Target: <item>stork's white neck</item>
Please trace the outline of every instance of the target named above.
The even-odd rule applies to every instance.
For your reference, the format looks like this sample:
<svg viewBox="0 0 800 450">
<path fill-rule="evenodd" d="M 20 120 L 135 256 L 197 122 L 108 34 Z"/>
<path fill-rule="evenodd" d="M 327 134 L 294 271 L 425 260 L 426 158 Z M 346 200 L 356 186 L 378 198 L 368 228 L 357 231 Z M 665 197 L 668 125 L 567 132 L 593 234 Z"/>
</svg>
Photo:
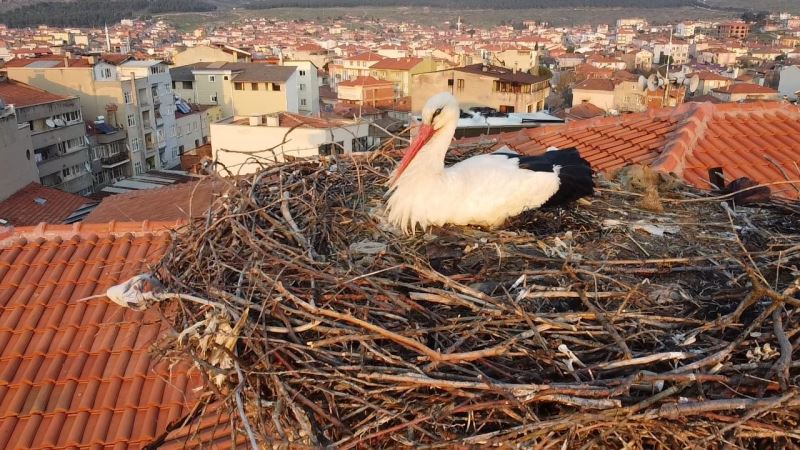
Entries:
<svg viewBox="0 0 800 450">
<path fill-rule="evenodd" d="M 456 123 L 449 123 L 438 129 L 409 165 L 399 179 L 396 181 L 395 186 L 399 186 L 407 183 L 416 183 L 422 180 L 428 180 L 443 177 L 444 173 L 444 159 L 454 135 L 456 127 Z"/>
</svg>

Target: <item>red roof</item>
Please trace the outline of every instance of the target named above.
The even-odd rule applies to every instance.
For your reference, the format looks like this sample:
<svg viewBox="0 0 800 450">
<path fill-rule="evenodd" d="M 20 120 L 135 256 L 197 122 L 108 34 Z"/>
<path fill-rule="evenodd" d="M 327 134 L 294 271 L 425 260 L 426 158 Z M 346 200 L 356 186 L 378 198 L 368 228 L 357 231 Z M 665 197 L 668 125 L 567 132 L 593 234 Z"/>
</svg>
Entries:
<svg viewBox="0 0 800 450">
<path fill-rule="evenodd" d="M 5 103 L 14 105 L 18 108 L 47 103 L 65 100 L 69 99 L 69 97 L 58 95 L 36 87 L 23 83 L 11 80 L 0 81 L 0 97 Z"/>
<path fill-rule="evenodd" d="M 195 182 L 188 182 L 156 189 L 142 190 L 105 197 L 99 205 L 84 219 L 84 223 L 105 223 L 116 220 L 125 221 L 141 221 L 145 220 L 168 221 L 184 221 L 203 216 L 211 205 L 217 194 L 224 190 L 227 185 L 213 178 L 205 178 Z"/>
<path fill-rule="evenodd" d="M 749 83 L 738 83 L 727 86 L 713 89 L 711 91 L 716 92 L 730 94 L 778 94 L 777 90 L 767 87 Z"/>
<path fill-rule="evenodd" d="M 42 222 L 55 223 L 61 223 L 79 208 L 85 205 L 95 203 L 87 198 L 48 187 L 43 186 L 37 183 L 30 183 L 0 203 L 0 218 L 17 227 L 35 225 Z"/>
<path fill-rule="evenodd" d="M 387 58 L 378 62 L 371 67 L 373 69 L 400 70 L 411 70 L 423 61 L 423 58 L 409 57 L 404 58 Z"/>
<path fill-rule="evenodd" d="M 589 119 L 590 118 L 605 116 L 606 112 L 604 110 L 589 102 L 585 102 L 577 105 L 567 110 L 565 117 L 570 119 L 577 120 Z"/>
<path fill-rule="evenodd" d="M 190 413 L 196 402 L 195 388 L 204 385 L 198 374 L 188 375 L 189 363 L 157 362 L 149 346 L 171 326 L 155 308 L 140 312 L 118 306 L 104 297 L 86 299 L 149 269 L 166 251 L 170 238 L 163 223 L 113 223 L 100 225 L 53 226 L 49 225 L 17 229 L 11 236 L 0 236 L 0 448 L 52 449 L 141 448 L 156 441 L 173 425 Z"/>
<path fill-rule="evenodd" d="M 352 61 L 379 61 L 385 58 L 384 57 L 375 53 L 367 52 L 357 54 L 344 59 Z"/>
<path fill-rule="evenodd" d="M 610 79 L 600 79 L 590 78 L 579 83 L 573 87 L 573 90 L 580 90 L 603 91 L 614 91 L 615 87 L 614 82 Z"/>
<path fill-rule="evenodd" d="M 688 74 L 687 77 L 691 77 L 697 75 L 700 80 L 707 81 L 725 81 L 732 82 L 732 79 L 718 74 L 713 72 L 707 71 L 701 71 L 694 73 Z"/>
<path fill-rule="evenodd" d="M 338 83 L 339 86 L 372 86 L 393 85 L 392 81 L 380 80 L 370 76 L 359 76 L 351 80 L 343 81 Z"/>
<path fill-rule="evenodd" d="M 91 66 L 86 58 L 70 58 L 55 56 L 46 56 L 48 57 L 26 58 L 16 58 L 11 60 L 6 63 L 6 68 L 19 68 L 26 67 L 37 62 L 51 61 L 52 63 L 40 68 L 63 68 L 67 67 L 72 68 L 87 68 Z"/>
<path fill-rule="evenodd" d="M 661 171 L 674 173 L 699 188 L 709 188 L 707 169 L 721 167 L 728 180 L 746 176 L 759 183 L 786 182 L 785 173 L 794 175 L 794 179 L 800 178 L 795 163 L 800 160 L 800 107 L 778 102 L 728 103 L 716 104 L 707 103 L 688 103 L 676 108 L 666 108 L 620 116 L 574 121 L 562 126 L 548 126 L 492 136 L 498 147 L 504 143 L 525 154 L 539 154 L 552 145 L 561 148 L 576 147 L 595 169 L 600 171 L 618 168 L 631 163 L 648 164 Z M 787 198 L 799 199 L 798 191 L 788 185 L 771 186 L 774 194 Z M 472 138 L 486 142 L 489 137 Z"/>
</svg>

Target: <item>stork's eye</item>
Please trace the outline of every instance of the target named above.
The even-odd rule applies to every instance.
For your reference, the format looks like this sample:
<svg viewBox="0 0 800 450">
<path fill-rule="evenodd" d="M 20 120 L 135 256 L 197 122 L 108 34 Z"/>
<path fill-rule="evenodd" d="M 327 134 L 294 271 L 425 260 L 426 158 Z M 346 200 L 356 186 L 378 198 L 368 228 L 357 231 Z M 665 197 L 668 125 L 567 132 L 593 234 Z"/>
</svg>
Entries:
<svg viewBox="0 0 800 450">
<path fill-rule="evenodd" d="M 432 116 L 432 120 L 436 118 L 442 111 L 442 110 L 441 106 L 440 108 L 436 109 Z"/>
</svg>

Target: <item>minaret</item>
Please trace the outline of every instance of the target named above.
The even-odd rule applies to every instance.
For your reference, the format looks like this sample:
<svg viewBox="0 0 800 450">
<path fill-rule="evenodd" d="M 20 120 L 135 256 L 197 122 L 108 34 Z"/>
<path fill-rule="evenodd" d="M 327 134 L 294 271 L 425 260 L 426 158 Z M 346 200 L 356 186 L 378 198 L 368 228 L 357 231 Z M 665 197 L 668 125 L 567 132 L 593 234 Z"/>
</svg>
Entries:
<svg viewBox="0 0 800 450">
<path fill-rule="evenodd" d="M 462 25 L 461 19 L 460 15 L 458 18 L 457 25 L 457 30 L 460 34 Z"/>
<path fill-rule="evenodd" d="M 106 50 L 109 54 L 111 51 L 111 44 L 107 23 L 105 25 L 106 46 Z"/>
</svg>

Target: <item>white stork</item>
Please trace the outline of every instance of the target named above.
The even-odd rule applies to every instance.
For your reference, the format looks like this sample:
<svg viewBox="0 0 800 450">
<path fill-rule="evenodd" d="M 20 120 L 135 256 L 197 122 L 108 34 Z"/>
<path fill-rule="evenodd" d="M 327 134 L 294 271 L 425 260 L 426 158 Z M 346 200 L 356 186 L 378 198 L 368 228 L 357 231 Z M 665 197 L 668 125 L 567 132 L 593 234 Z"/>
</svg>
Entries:
<svg viewBox="0 0 800 450">
<path fill-rule="evenodd" d="M 581 157 L 576 149 L 549 151 L 540 156 L 521 156 L 514 153 L 496 153 L 474 156 L 448 167 L 444 167 L 444 158 L 454 134 L 460 114 L 458 102 L 451 94 L 444 92 L 431 97 L 422 111 L 422 124 L 391 179 L 387 203 L 388 221 L 407 232 L 412 231 L 419 225 L 423 228 L 447 224 L 495 227 L 502 225 L 506 219 L 530 209 L 567 203 L 593 194 L 592 172 L 589 163 Z"/>
</svg>

